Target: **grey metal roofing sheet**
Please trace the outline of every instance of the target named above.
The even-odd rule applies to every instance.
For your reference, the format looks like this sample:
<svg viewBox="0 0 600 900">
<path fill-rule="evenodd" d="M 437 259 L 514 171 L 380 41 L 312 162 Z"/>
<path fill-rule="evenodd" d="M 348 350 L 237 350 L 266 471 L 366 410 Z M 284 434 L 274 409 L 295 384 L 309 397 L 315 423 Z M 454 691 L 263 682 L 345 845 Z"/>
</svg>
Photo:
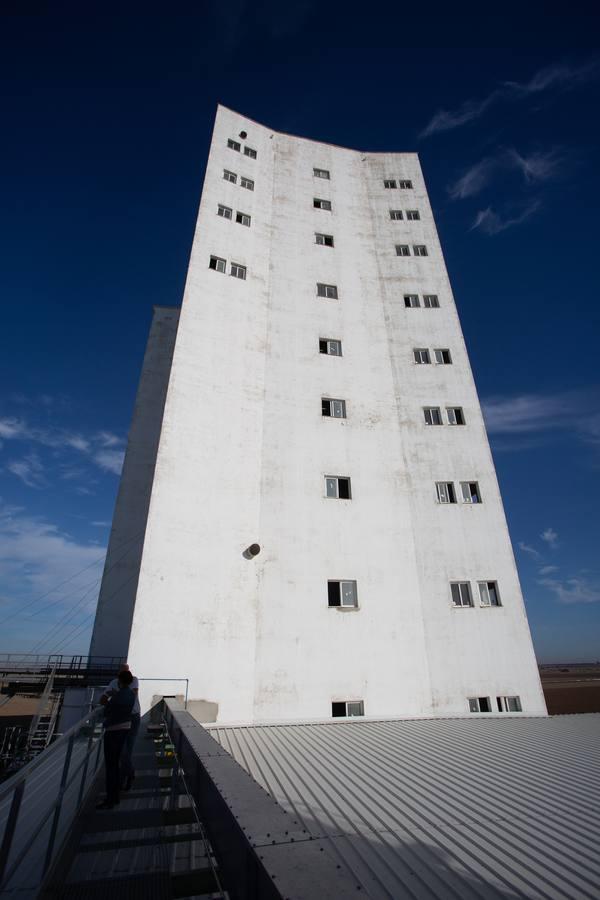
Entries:
<svg viewBox="0 0 600 900">
<path fill-rule="evenodd" d="M 321 724 L 212 727 L 209 732 L 284 808 L 293 813 L 314 836 L 325 835 L 371 897 L 376 898 L 587 898 L 600 899 L 600 714 L 543 718 L 511 717 L 425 720 L 349 721 Z"/>
</svg>

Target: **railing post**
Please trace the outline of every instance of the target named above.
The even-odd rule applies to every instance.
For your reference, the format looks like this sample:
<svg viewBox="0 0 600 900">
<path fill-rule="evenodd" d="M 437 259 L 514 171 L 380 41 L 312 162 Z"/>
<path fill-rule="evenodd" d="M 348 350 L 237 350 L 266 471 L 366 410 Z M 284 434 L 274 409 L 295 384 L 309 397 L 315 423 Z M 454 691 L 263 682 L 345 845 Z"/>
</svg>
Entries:
<svg viewBox="0 0 600 900">
<path fill-rule="evenodd" d="M 4 873 L 7 865 L 15 830 L 22 798 L 25 786 L 25 782 L 23 779 L 16 787 L 14 792 L 8 817 L 6 823 L 1 847 L 0 848 L 0 887 L 3 885 Z"/>
<path fill-rule="evenodd" d="M 81 805 L 89 762 L 89 758 L 91 754 L 91 747 L 93 739 L 94 728 L 92 726 L 92 730 L 88 738 L 85 761 L 83 768 L 82 776 L 78 795 L 77 806 L 78 810 Z"/>
<path fill-rule="evenodd" d="M 44 863 L 43 874 L 45 874 L 50 864 L 59 821 L 63 798 L 67 781 L 75 736 L 73 733 L 69 739 L 57 800 Z"/>
</svg>

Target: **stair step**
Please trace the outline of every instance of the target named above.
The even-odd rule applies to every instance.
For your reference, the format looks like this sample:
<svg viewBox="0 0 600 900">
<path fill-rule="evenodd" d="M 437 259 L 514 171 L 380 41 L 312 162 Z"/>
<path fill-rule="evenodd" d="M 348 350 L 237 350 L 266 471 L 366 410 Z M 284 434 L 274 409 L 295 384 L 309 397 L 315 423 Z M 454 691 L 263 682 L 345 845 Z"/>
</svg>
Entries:
<svg viewBox="0 0 600 900">
<path fill-rule="evenodd" d="M 89 832 L 104 832 L 140 828 L 157 827 L 180 824 L 187 824 L 197 821 L 192 807 L 172 810 L 149 809 L 121 811 L 117 810 L 111 811 L 98 811 L 90 819 L 85 829 Z"/>
<path fill-rule="evenodd" d="M 80 846 L 80 851 L 87 852 L 97 852 L 111 850 L 119 850 L 134 847 L 150 846 L 157 843 L 157 839 L 154 834 L 153 836 L 111 841 L 103 841 L 95 843 L 82 843 Z M 160 840 L 160 844 L 170 844 L 198 840 L 200 836 L 200 832 L 197 827 L 195 830 L 176 834 L 167 834 L 161 833 Z"/>
<path fill-rule="evenodd" d="M 104 900 L 108 897 L 112 900 L 170 900 L 174 897 L 169 871 L 145 873 L 131 876 L 104 879 L 97 881 L 82 881 L 65 885 L 58 891 L 57 900 Z"/>
</svg>

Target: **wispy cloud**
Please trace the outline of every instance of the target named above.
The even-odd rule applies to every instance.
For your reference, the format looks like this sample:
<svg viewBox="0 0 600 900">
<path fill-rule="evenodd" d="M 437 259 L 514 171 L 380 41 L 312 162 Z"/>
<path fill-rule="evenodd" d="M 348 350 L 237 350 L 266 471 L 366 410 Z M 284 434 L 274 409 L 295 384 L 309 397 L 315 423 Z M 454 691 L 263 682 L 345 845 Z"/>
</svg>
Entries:
<svg viewBox="0 0 600 900">
<path fill-rule="evenodd" d="M 522 155 L 516 149 L 512 148 L 506 151 L 508 163 L 521 172 L 526 181 L 530 184 L 547 180 L 556 176 L 559 172 L 563 161 L 563 156 L 556 148 L 545 152 L 539 151 L 532 152 L 527 155 Z"/>
<path fill-rule="evenodd" d="M 542 558 L 540 553 L 534 548 L 522 541 L 521 540 L 518 544 L 519 549 L 523 552 L 531 556 L 534 560 L 539 560 Z"/>
<path fill-rule="evenodd" d="M 487 96 L 479 100 L 469 99 L 453 110 L 438 110 L 420 134 L 421 138 L 455 129 L 479 118 L 492 106 L 499 102 L 514 102 L 526 99 L 552 89 L 559 90 L 566 90 L 578 87 L 597 77 L 600 68 L 597 59 L 580 66 L 570 66 L 566 64 L 554 64 L 538 71 L 525 83 L 507 81 L 491 91 Z"/>
<path fill-rule="evenodd" d="M 558 545 L 558 534 L 552 527 L 548 527 L 541 533 L 540 538 L 548 544 L 552 548 L 556 548 Z"/>
<path fill-rule="evenodd" d="M 36 452 L 32 452 L 20 460 L 11 460 L 6 465 L 6 469 L 21 480 L 25 485 L 35 488 L 39 488 L 45 486 L 45 480 L 43 474 L 43 466 Z"/>
<path fill-rule="evenodd" d="M 448 187 L 448 191 L 452 199 L 464 199 L 477 194 L 489 183 L 492 173 L 498 164 L 496 159 L 488 157 L 473 165 L 466 170 L 453 184 Z"/>
<path fill-rule="evenodd" d="M 476 216 L 470 230 L 479 230 L 489 236 L 493 236 L 517 225 L 521 224 L 531 217 L 541 206 L 541 200 L 535 200 L 526 206 L 519 214 L 503 216 L 491 207 L 479 211 Z"/>
<path fill-rule="evenodd" d="M 495 156 L 489 156 L 470 166 L 454 181 L 447 188 L 448 194 L 453 200 L 465 199 L 479 194 L 490 184 L 493 176 L 512 171 L 520 174 L 528 186 L 533 186 L 560 175 L 565 157 L 564 152 L 556 148 L 545 151 L 537 150 L 522 154 L 514 148 L 501 149 Z"/>
<path fill-rule="evenodd" d="M 560 603 L 569 605 L 576 604 L 587 604 L 600 602 L 600 587 L 591 583 L 586 579 L 579 577 L 575 577 L 562 580 L 547 577 L 540 579 L 538 583 L 551 591 Z"/>
<path fill-rule="evenodd" d="M 108 449 L 103 449 L 93 454 L 93 460 L 103 471 L 110 472 L 120 476 L 124 458 L 124 450 Z"/>
<path fill-rule="evenodd" d="M 539 575 L 548 575 L 557 572 L 559 569 L 559 567 L 554 565 L 543 565 L 539 570 Z"/>
</svg>

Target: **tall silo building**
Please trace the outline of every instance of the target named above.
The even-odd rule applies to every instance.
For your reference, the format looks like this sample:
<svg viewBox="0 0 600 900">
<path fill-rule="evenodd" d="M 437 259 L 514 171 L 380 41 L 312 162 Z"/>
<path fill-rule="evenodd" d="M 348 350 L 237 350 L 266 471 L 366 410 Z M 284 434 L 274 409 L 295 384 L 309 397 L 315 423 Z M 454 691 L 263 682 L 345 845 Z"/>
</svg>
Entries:
<svg viewBox="0 0 600 900">
<path fill-rule="evenodd" d="M 153 694 L 184 694 L 184 678 L 192 710 L 201 721 L 249 722 L 321 719 L 344 715 L 394 717 L 546 712 L 497 480 L 463 337 L 418 157 L 413 153 L 365 153 L 278 133 L 220 106 L 217 114 L 181 310 L 157 308 L 149 338 L 117 503 L 91 647 L 92 655 L 126 655 L 138 675 L 155 680 L 141 683 L 146 704 Z"/>
</svg>

